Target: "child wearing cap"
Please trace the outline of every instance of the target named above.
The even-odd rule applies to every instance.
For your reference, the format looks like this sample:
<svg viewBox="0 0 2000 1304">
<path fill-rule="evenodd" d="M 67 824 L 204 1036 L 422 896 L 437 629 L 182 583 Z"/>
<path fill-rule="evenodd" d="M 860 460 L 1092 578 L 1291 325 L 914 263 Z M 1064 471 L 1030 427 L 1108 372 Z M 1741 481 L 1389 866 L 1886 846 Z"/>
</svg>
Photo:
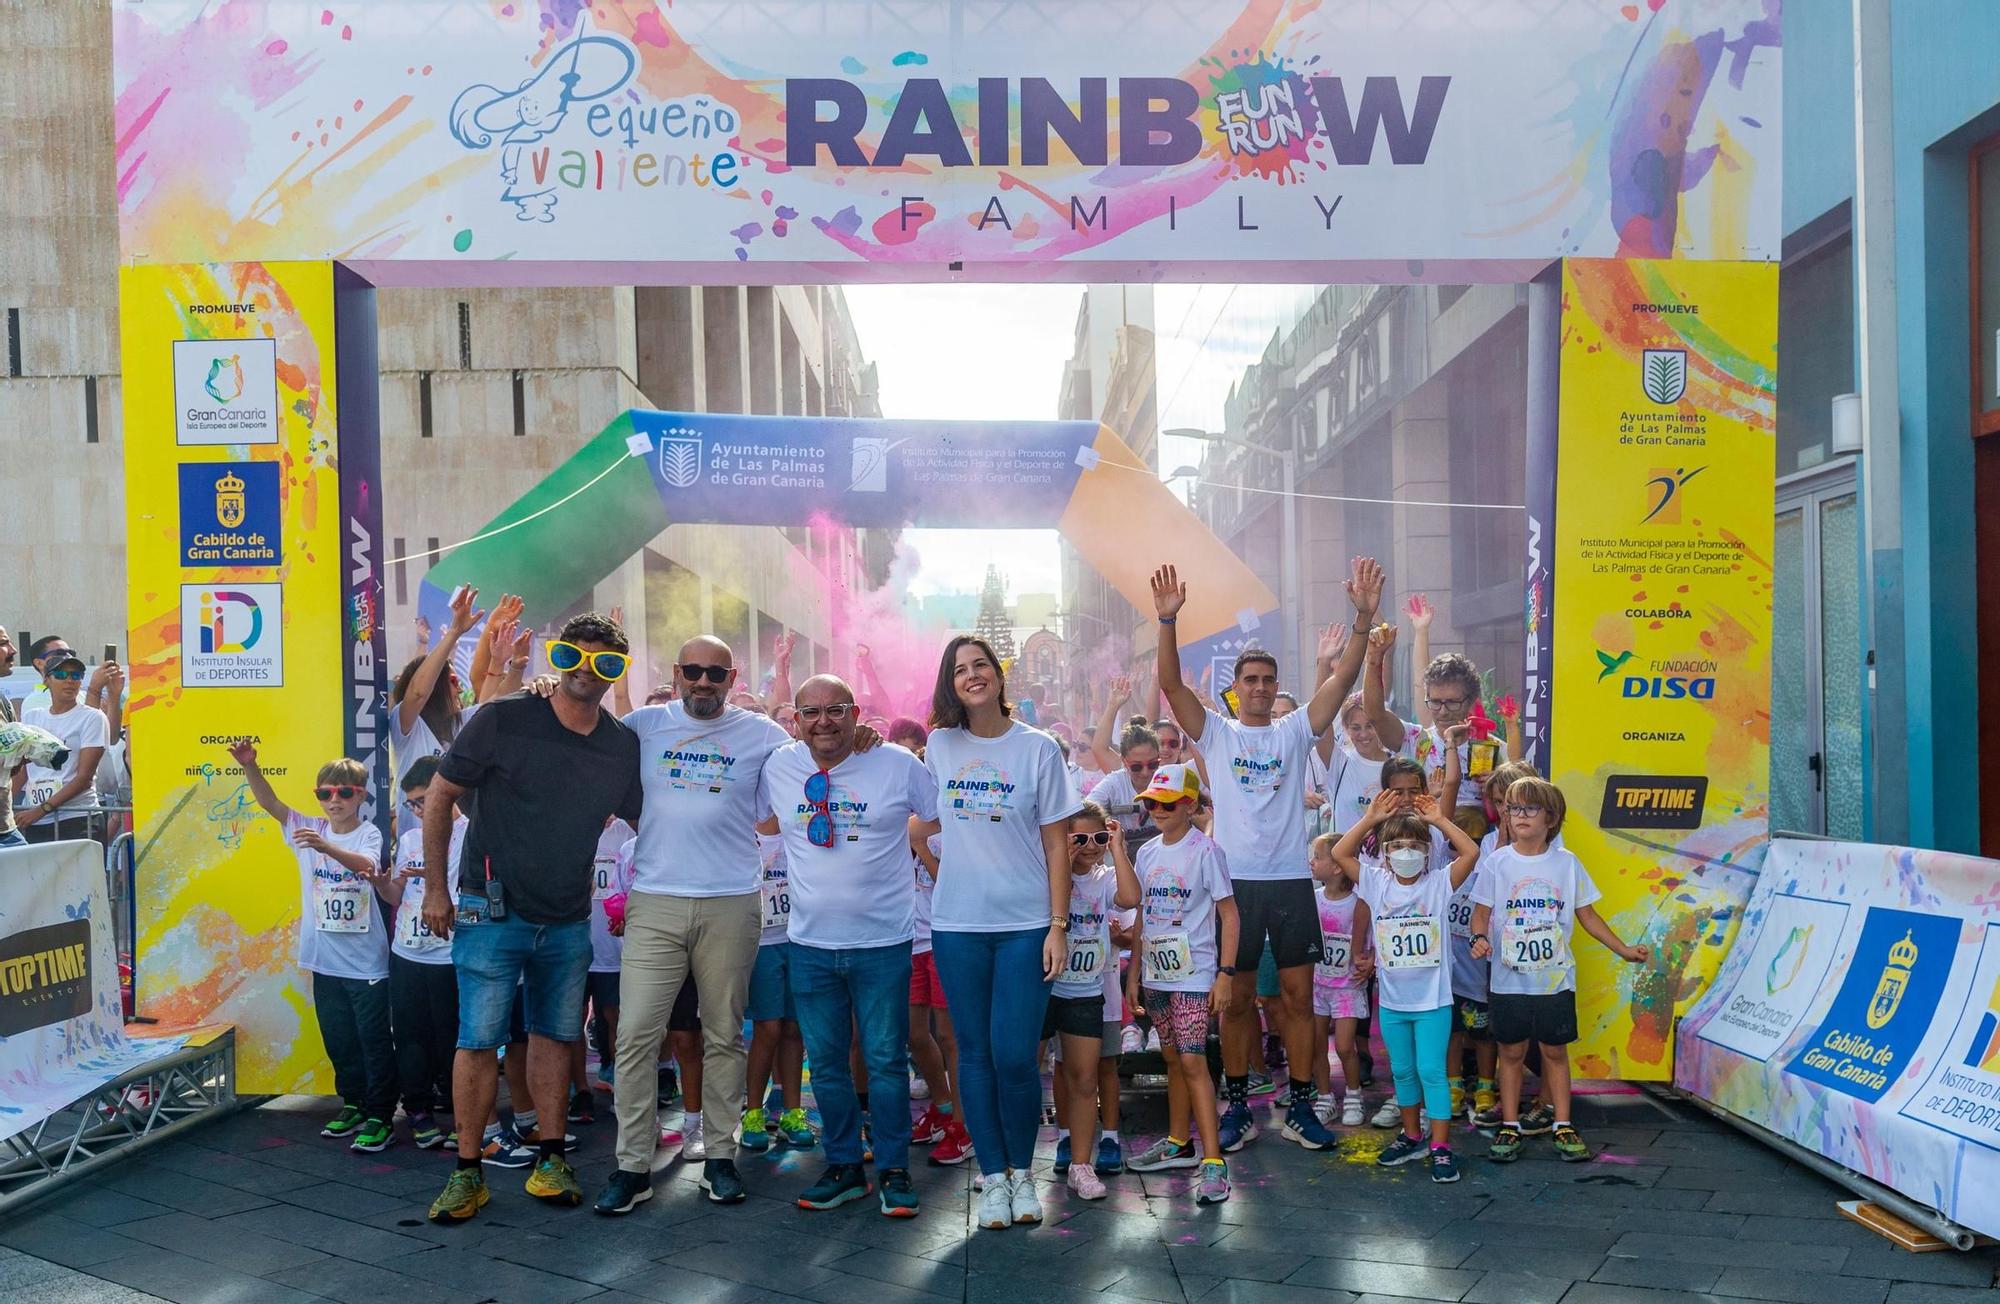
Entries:
<svg viewBox="0 0 2000 1304">
<path fill-rule="evenodd" d="M 1139 981 L 1144 987 L 1144 1005 L 1160 1037 L 1169 1077 L 1169 1134 L 1128 1165 L 1137 1172 L 1197 1167 L 1196 1203 L 1227 1201 L 1231 1187 L 1219 1139 L 1219 1115 L 1207 1058 L 1209 1020 L 1227 1004 L 1239 941 L 1239 919 L 1222 848 L 1194 825 L 1202 783 L 1192 765 L 1171 764 L 1160 767 L 1138 799 L 1160 829 L 1160 836 L 1140 848 L 1135 869 L 1141 891 Z M 1191 1142 L 1190 1121 L 1202 1140 L 1199 1160 Z"/>
<path fill-rule="evenodd" d="M 391 1028 L 388 934 L 375 899 L 390 900 L 392 874 L 383 868 L 381 830 L 361 817 L 367 798 L 367 769 L 357 760 L 343 757 L 320 766 L 314 791 L 324 815 L 304 816 L 279 799 L 259 766 L 255 743 L 245 738 L 227 748 L 259 806 L 282 827 L 298 858 L 303 903 L 296 962 L 311 975 L 314 1010 L 343 1110 L 323 1127 L 322 1136 L 351 1140 L 351 1150 L 376 1153 L 389 1145 L 398 1084 Z"/>
</svg>

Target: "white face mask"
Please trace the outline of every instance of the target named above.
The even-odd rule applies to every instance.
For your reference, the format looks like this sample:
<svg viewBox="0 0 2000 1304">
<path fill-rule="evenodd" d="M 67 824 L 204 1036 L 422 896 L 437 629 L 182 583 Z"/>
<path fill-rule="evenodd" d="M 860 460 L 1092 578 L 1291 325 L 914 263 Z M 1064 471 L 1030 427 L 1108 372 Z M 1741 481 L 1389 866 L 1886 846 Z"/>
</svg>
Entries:
<svg viewBox="0 0 2000 1304">
<path fill-rule="evenodd" d="M 1414 878 L 1422 872 L 1428 859 L 1427 853 L 1421 850 L 1408 848 L 1393 849 L 1387 853 L 1387 860 L 1392 872 L 1403 878 Z"/>
</svg>

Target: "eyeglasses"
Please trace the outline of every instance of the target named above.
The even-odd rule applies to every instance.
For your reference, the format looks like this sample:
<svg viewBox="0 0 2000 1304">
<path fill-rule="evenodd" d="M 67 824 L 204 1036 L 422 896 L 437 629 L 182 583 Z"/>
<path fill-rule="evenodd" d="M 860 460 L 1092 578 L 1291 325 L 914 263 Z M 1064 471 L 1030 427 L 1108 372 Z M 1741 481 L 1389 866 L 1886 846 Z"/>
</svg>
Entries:
<svg viewBox="0 0 2000 1304">
<path fill-rule="evenodd" d="M 835 844 L 835 833 L 830 806 L 831 784 L 829 772 L 822 769 L 807 777 L 804 786 L 805 801 L 812 811 L 807 826 L 807 838 L 815 847 L 830 848 Z"/>
<path fill-rule="evenodd" d="M 690 664 L 680 664 L 679 669 L 682 676 L 691 684 L 701 682 L 704 677 L 710 682 L 719 685 L 726 681 L 733 667 L 725 666 Z"/>
<path fill-rule="evenodd" d="M 414 795 L 406 796 L 405 801 L 413 811 L 420 813 L 424 810 L 427 800 L 427 795 L 421 792 Z"/>
<path fill-rule="evenodd" d="M 594 674 L 604 682 L 614 682 L 624 677 L 630 665 L 629 654 L 613 651 L 591 652 L 566 641 L 551 640 L 544 646 L 550 666 L 558 672 L 567 673 L 577 670 L 587 663 Z"/>
<path fill-rule="evenodd" d="M 52 680 L 73 681 L 81 681 L 84 677 L 84 671 L 79 668 L 68 668 L 49 671 L 48 677 Z"/>
<path fill-rule="evenodd" d="M 1093 845 L 1101 847 L 1108 846 L 1112 836 L 1108 830 L 1100 830 L 1093 833 L 1073 833 L 1069 835 L 1070 844 L 1074 847 L 1082 847 L 1088 845 Z"/>
<path fill-rule="evenodd" d="M 1529 817 L 1544 813 L 1545 808 L 1538 805 L 1516 804 L 1510 803 L 1505 808 L 1508 815 L 1516 817 Z"/>
<path fill-rule="evenodd" d="M 315 792 L 316 798 L 323 802 L 336 799 L 349 800 L 362 794 L 366 789 L 349 785 L 340 785 L 325 787 L 316 787 Z"/>
<path fill-rule="evenodd" d="M 1468 704 L 1470 699 L 1462 697 L 1452 698 L 1426 698 L 1426 705 L 1433 711 L 1451 711 L 1465 708 Z"/>
<path fill-rule="evenodd" d="M 822 707 L 818 706 L 799 707 L 795 709 L 796 718 L 802 723 L 809 724 L 815 723 L 823 718 L 836 723 L 843 722 L 859 709 L 854 703 L 834 703 Z"/>
</svg>

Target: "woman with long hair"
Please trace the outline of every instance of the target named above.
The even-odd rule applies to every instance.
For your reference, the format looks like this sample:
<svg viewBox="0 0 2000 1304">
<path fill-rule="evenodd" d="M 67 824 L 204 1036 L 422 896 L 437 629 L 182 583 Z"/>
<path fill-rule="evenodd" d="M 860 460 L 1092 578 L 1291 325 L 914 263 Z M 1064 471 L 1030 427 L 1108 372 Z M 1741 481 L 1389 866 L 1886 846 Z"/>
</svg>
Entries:
<svg viewBox="0 0 2000 1304">
<path fill-rule="evenodd" d="M 1039 1124 L 1041 1095 L 1036 1046 L 1054 979 L 1068 962 L 1069 819 L 1081 806 L 1055 739 L 1012 718 L 1001 661 L 985 639 L 959 635 L 944 648 L 933 696 L 926 763 L 940 785 L 940 858 L 932 914 L 933 956 L 955 1022 L 959 1053 L 958 1101 L 983 1179 L 978 1223 L 989 1228 L 1041 1221 L 1042 1211 L 1030 1171 Z"/>
</svg>

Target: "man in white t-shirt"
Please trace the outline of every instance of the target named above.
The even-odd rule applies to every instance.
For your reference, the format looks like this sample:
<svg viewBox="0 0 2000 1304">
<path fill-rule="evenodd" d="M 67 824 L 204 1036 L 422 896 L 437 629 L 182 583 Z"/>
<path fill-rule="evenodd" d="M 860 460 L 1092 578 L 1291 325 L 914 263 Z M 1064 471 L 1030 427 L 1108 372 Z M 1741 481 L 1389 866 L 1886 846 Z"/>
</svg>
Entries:
<svg viewBox="0 0 2000 1304">
<path fill-rule="evenodd" d="M 1153 575 L 1152 590 L 1159 623 L 1158 677 L 1174 717 L 1206 763 L 1214 804 L 1213 837 L 1225 853 L 1242 926 L 1230 1001 L 1222 1013 L 1224 1077 L 1221 1144 L 1232 1152 L 1256 1133 L 1248 1106 L 1248 1063 L 1256 1035 L 1255 978 L 1267 939 L 1279 971 L 1284 1039 L 1292 1092 L 1284 1134 L 1310 1149 L 1324 1149 L 1336 1139 L 1314 1112 L 1312 976 L 1321 949 L 1318 912 L 1309 860 L 1309 757 L 1319 735 L 1329 728 L 1361 668 L 1368 630 L 1379 606 L 1384 574 L 1374 559 L 1356 558 L 1346 588 L 1355 613 L 1354 629 L 1334 669 L 1302 708 L 1278 717 L 1279 669 L 1272 653 L 1252 648 L 1239 655 L 1234 668 L 1235 720 L 1205 708 L 1183 677 L 1176 620 L 1188 596 L 1174 566 L 1163 566 Z"/>
<path fill-rule="evenodd" d="M 777 815 L 790 872 L 790 982 L 824 1126 L 827 1172 L 797 1198 L 802 1208 L 824 1210 L 865 1197 L 871 1189 L 862 1165 L 861 1110 L 848 1067 L 848 1047 L 857 1040 L 868 1077 L 881 1213 L 891 1217 L 914 1217 L 919 1202 L 907 1168 L 911 1134 L 907 1044 L 915 895 L 910 889 L 909 821 L 936 819 L 938 785 L 914 754 L 890 744 L 863 753 L 854 750 L 858 716 L 851 688 L 834 676 L 818 676 L 801 685 L 795 702 L 800 740 L 775 751 L 762 771 L 761 798 Z"/>
</svg>

